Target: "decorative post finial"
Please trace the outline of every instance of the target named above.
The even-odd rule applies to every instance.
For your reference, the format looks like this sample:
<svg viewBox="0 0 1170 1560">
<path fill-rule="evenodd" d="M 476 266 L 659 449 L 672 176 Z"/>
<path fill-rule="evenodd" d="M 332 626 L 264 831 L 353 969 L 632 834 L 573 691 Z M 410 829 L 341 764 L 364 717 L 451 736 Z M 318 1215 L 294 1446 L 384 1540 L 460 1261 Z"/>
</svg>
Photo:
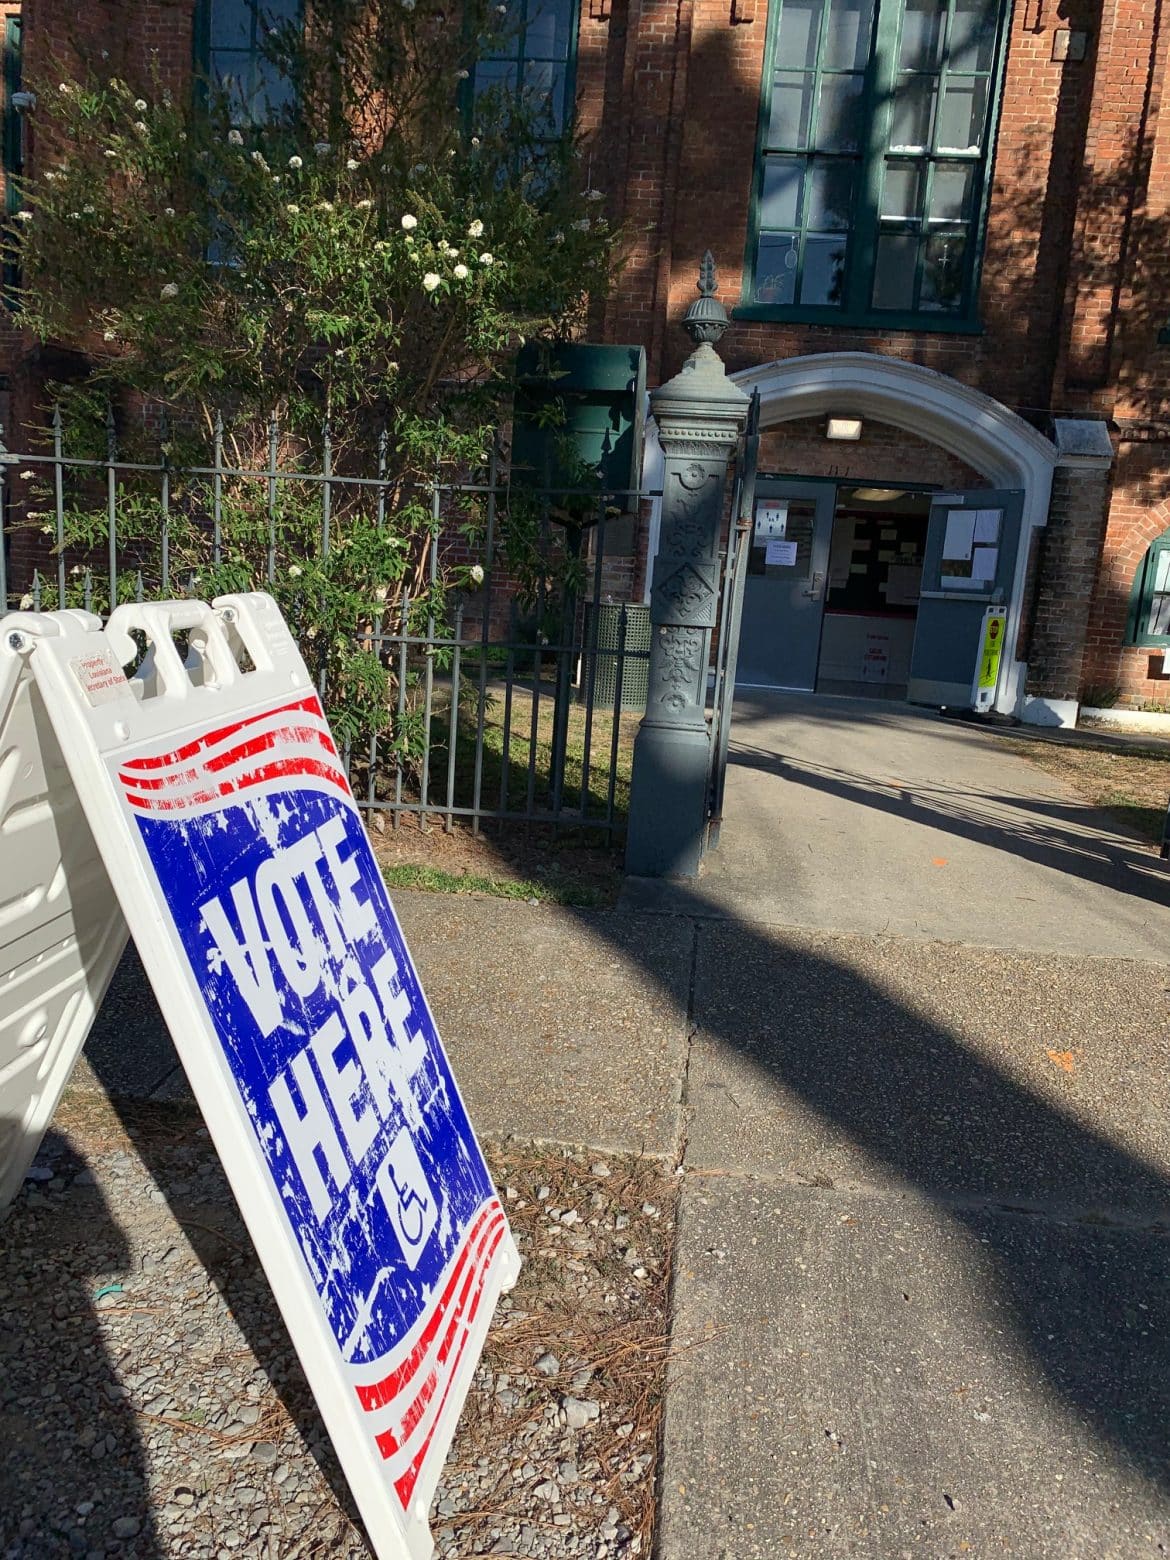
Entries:
<svg viewBox="0 0 1170 1560">
<path fill-rule="evenodd" d="M 725 308 L 714 296 L 717 289 L 716 267 L 712 252 L 709 248 L 704 254 L 700 266 L 697 287 L 701 296 L 689 306 L 683 321 L 683 327 L 697 347 L 704 342 L 715 344 L 720 340 L 730 323 Z"/>
</svg>

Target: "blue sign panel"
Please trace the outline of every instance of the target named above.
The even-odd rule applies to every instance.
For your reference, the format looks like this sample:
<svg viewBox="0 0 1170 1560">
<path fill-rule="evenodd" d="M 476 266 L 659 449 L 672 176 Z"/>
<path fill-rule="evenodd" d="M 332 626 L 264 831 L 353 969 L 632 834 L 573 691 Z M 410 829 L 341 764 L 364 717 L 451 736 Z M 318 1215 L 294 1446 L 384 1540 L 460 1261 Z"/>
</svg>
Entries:
<svg viewBox="0 0 1170 1560">
<path fill-rule="evenodd" d="M 318 702 L 310 696 L 207 732 L 170 751 L 120 759 L 116 776 L 138 830 L 357 1399 L 405 1511 L 445 1404 L 506 1226 Z"/>
</svg>

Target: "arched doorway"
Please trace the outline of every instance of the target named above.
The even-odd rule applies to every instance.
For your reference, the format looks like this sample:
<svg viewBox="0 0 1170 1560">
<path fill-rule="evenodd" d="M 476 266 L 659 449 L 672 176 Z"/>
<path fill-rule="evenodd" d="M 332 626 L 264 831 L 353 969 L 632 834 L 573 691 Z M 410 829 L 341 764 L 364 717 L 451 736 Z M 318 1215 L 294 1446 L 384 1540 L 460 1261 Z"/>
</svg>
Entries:
<svg viewBox="0 0 1170 1560">
<path fill-rule="evenodd" d="M 817 673 L 825 600 L 844 602 L 832 616 L 854 623 L 833 623 L 835 645 L 849 629 L 856 647 L 859 623 L 886 619 L 886 632 L 868 635 L 910 662 L 907 632 L 890 632 L 890 623 L 908 624 L 914 663 L 908 674 L 910 694 L 924 702 L 951 702 L 971 645 L 976 645 L 985 603 L 1005 611 L 1003 659 L 993 707 L 1014 714 L 1022 704 L 1025 666 L 1017 657 L 1026 580 L 1038 530 L 1046 523 L 1056 451 L 1052 443 L 995 400 L 927 367 L 870 353 L 842 353 L 793 358 L 745 370 L 733 376 L 743 390 L 760 392 L 762 431 L 821 418 L 825 437 L 831 420 L 846 432 L 869 419 L 907 435 L 902 470 L 892 446 L 881 471 L 855 472 L 848 486 L 810 469 L 796 445 L 788 466 L 760 483 L 754 552 L 774 638 L 785 646 L 787 672 L 777 673 L 777 684 L 808 686 L 809 666 Z M 922 442 L 951 457 L 951 474 L 924 484 L 911 445 Z M 862 575 L 893 602 L 889 611 L 864 611 Z M 749 602 L 740 653 L 751 652 Z M 910 582 L 916 564 L 922 576 L 920 596 Z M 841 526 L 853 526 L 842 551 Z M 767 510 L 769 492 L 776 497 L 771 516 Z"/>
</svg>

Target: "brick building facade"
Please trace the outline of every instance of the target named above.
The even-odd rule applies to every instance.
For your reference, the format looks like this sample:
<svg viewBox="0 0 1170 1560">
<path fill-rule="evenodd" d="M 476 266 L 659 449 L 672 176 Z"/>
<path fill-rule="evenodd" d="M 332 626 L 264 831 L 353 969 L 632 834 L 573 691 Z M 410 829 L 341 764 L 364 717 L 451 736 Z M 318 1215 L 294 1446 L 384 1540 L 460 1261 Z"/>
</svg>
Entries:
<svg viewBox="0 0 1170 1560">
<path fill-rule="evenodd" d="M 941 579 L 965 608 L 984 602 L 1005 608 L 1008 641 L 997 706 L 1030 719 L 1070 721 L 1079 703 L 1170 704 L 1161 651 L 1170 642 L 1170 466 L 1170 343 L 1170 110 L 1161 114 L 1167 49 L 1155 0 L 825 0 L 580 0 L 569 80 L 594 183 L 627 237 L 626 266 L 592 329 L 596 340 L 645 346 L 651 387 L 676 372 L 687 345 L 676 325 L 692 296 L 701 253 L 712 248 L 733 326 L 720 348 L 731 372 L 761 395 L 763 498 L 789 507 L 797 563 L 757 562 L 756 619 L 792 585 L 785 570 L 810 568 L 816 635 L 836 616 L 856 618 L 857 677 L 840 661 L 836 682 L 863 682 L 875 667 L 887 617 L 908 646 L 918 633 L 918 675 L 888 651 L 888 692 L 953 688 L 957 674 L 925 672 L 927 597 L 935 636 L 946 639 L 946 588 L 915 595 L 913 569 L 931 566 L 933 528 L 947 527 Z M 178 91 L 190 74 L 196 0 L 12 0 L 3 10 L 22 13 L 25 67 L 39 71 L 73 39 L 123 72 L 152 59 Z M 0 338 L 14 421 L 32 410 L 37 354 L 10 328 Z M 949 525 L 939 491 L 986 518 L 1002 500 L 978 492 L 1006 496 L 1002 531 L 987 519 Z M 779 649 L 760 676 L 781 686 L 790 680 Z M 540 8 L 570 0 L 524 0 L 525 25 L 535 29 Z M 847 441 L 827 438 L 829 419 L 861 426 Z M 25 119 L 25 155 L 36 168 L 35 112 Z M 815 570 L 822 524 L 830 564 Z"/>
</svg>

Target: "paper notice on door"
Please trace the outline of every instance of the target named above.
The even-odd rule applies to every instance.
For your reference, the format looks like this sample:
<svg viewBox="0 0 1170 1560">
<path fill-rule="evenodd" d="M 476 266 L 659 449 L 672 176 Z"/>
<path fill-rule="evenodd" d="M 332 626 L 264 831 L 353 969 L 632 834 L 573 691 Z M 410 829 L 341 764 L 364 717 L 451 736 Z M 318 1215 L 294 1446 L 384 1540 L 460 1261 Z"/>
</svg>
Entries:
<svg viewBox="0 0 1170 1560">
<path fill-rule="evenodd" d="M 916 604 L 919 598 L 922 572 L 921 565 L 894 564 L 888 568 L 886 594 L 887 604 L 891 606 L 910 606 Z"/>
<path fill-rule="evenodd" d="M 767 501 L 758 501 L 755 507 L 754 528 L 754 538 L 757 545 L 773 539 L 785 538 L 788 508 L 787 502 Z"/>
<path fill-rule="evenodd" d="M 994 546 L 999 544 L 1002 511 L 998 509 L 983 509 L 975 511 L 973 543 Z"/>
<path fill-rule="evenodd" d="M 947 560 L 965 561 L 971 560 L 975 521 L 978 511 L 951 510 L 947 514 L 942 553 L 942 559 Z"/>
<path fill-rule="evenodd" d="M 797 545 L 796 541 L 774 540 L 768 540 L 766 544 L 765 561 L 766 566 L 775 566 L 790 567 L 795 565 L 797 558 Z"/>
<path fill-rule="evenodd" d="M 994 546 L 974 546 L 972 554 L 971 578 L 983 582 L 992 582 L 995 578 L 998 556 L 998 548 Z"/>
</svg>

